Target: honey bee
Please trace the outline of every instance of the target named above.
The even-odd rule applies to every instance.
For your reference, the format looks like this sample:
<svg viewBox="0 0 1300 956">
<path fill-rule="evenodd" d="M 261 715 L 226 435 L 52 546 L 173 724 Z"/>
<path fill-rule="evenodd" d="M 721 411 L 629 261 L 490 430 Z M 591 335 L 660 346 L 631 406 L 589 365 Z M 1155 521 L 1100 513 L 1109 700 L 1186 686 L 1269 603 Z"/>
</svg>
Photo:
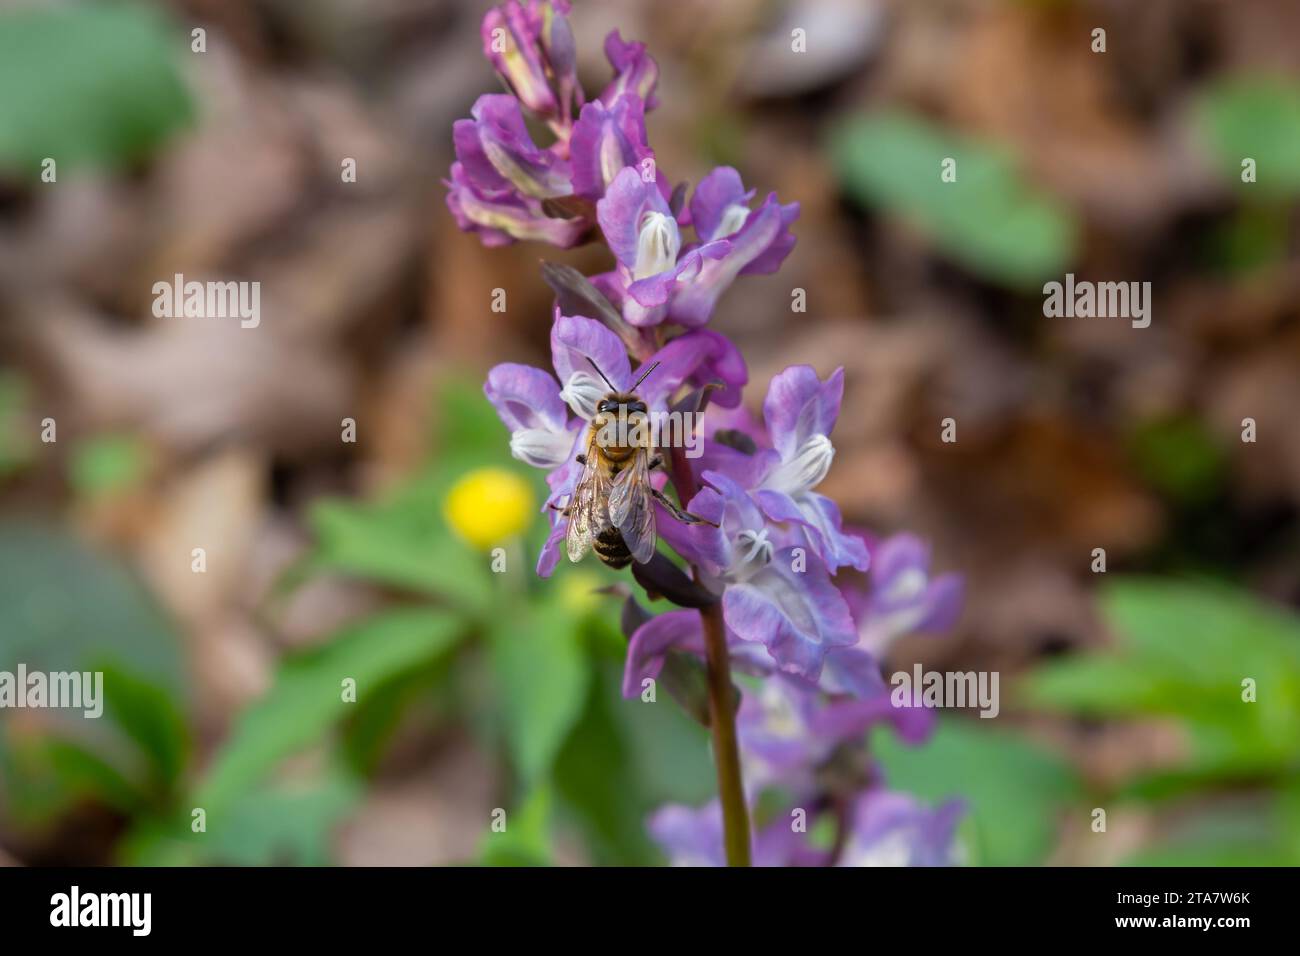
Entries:
<svg viewBox="0 0 1300 956">
<path fill-rule="evenodd" d="M 590 362 L 611 390 L 601 398 L 589 427 L 585 453 L 576 456 L 583 469 L 563 514 L 569 519 L 565 546 L 570 561 L 577 562 L 592 548 L 603 563 L 618 570 L 632 562 L 645 563 L 653 557 L 657 546 L 653 500 L 657 500 L 679 521 L 698 524 L 704 520 L 679 508 L 651 484 L 650 472 L 664 463 L 655 447 L 646 404 L 635 391 L 659 363 L 652 365 L 627 392 L 616 390 L 594 362 Z"/>
</svg>

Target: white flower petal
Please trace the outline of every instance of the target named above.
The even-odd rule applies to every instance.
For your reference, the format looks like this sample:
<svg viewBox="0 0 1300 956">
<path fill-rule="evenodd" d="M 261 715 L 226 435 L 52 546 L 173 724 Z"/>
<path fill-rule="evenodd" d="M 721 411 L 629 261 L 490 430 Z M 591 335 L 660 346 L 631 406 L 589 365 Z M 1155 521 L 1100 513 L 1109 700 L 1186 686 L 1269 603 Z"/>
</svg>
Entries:
<svg viewBox="0 0 1300 956">
<path fill-rule="evenodd" d="M 826 477 L 834 457 L 834 448 L 829 438 L 821 434 L 812 434 L 802 443 L 791 458 L 778 465 L 763 481 L 761 487 L 795 496 L 814 488 Z"/>
<path fill-rule="evenodd" d="M 647 278 L 669 270 L 675 266 L 680 246 L 680 234 L 676 223 L 671 217 L 658 212 L 648 212 L 643 216 L 639 230 L 636 259 L 632 276 L 636 280 Z"/>
<path fill-rule="evenodd" d="M 574 443 L 574 436 L 572 432 L 559 432 L 538 428 L 529 428 L 514 431 L 511 436 L 510 446 L 512 455 L 517 459 L 535 467 L 544 468 L 554 468 L 564 464 L 567 460 Z"/>
</svg>

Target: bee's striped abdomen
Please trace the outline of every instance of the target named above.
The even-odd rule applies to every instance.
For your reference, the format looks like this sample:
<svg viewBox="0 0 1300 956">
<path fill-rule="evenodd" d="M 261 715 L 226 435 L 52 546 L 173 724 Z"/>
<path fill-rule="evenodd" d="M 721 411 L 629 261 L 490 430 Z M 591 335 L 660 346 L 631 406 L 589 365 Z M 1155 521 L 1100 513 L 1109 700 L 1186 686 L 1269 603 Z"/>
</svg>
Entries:
<svg viewBox="0 0 1300 956">
<path fill-rule="evenodd" d="M 632 557 L 619 530 L 611 525 L 605 525 L 593 539 L 593 548 L 602 562 L 614 569 L 620 569 L 627 566 L 631 562 Z"/>
</svg>

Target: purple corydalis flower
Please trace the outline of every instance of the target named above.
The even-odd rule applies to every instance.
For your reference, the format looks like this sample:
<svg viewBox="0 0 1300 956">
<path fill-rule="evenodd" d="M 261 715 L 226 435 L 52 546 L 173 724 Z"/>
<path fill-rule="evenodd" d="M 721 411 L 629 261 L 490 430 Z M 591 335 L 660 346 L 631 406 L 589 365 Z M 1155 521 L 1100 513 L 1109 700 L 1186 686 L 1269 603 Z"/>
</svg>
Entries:
<svg viewBox="0 0 1300 956">
<path fill-rule="evenodd" d="M 472 119 L 457 120 L 453 126 L 453 140 L 457 156 L 472 184 L 485 194 L 494 195 L 515 191 L 524 196 L 539 199 L 562 197 L 573 193 L 570 164 L 551 151 L 538 148 L 528 132 L 518 103 L 513 97 L 503 94 L 487 94 L 479 97 L 471 111 Z"/>
<path fill-rule="evenodd" d="M 597 403 L 610 389 L 596 373 L 593 362 L 616 389 L 628 389 L 651 364 L 659 364 L 637 391 L 652 412 L 666 411 L 671 394 L 693 379 L 713 376 L 716 369 L 735 375 L 738 363 L 742 383 L 745 369 L 733 347 L 720 336 L 701 330 L 672 340 L 633 371 L 623 341 L 604 324 L 583 316 L 565 316 L 557 313 L 550 333 L 553 372 L 508 362 L 491 369 L 483 390 L 511 434 L 511 450 L 514 457 L 536 467 L 547 469 L 551 494 L 545 507 L 552 516 L 553 531 L 539 559 L 538 573 L 547 577 L 555 567 L 565 523 L 553 505 L 563 505 L 581 471 L 575 459 L 584 438 L 583 427 L 594 416 Z"/>
<path fill-rule="evenodd" d="M 689 503 L 691 512 L 711 523 L 681 527 L 662 521 L 662 536 L 679 552 L 701 568 L 706 586 L 722 595 L 723 618 L 729 633 L 742 642 L 766 648 L 772 668 L 816 682 L 828 649 L 852 644 L 857 638 L 849 608 L 817 556 L 787 545 L 791 531 L 771 526 L 752 497 L 726 474 L 707 472 L 702 476 L 706 485 Z M 629 667 L 636 656 L 630 650 Z"/>
<path fill-rule="evenodd" d="M 659 324 L 667 317 L 670 299 L 676 291 L 699 275 L 705 261 L 726 255 L 730 244 L 723 240 L 683 250 L 680 227 L 657 180 L 639 168 L 627 167 L 618 173 L 597 205 L 597 219 L 618 264 L 623 287 L 623 315 L 629 323 L 641 327 Z"/>
<path fill-rule="evenodd" d="M 937 633 L 951 629 L 960 615 L 965 583 L 959 574 L 947 574 L 932 578 L 929 573 L 930 555 L 929 546 L 914 534 L 900 533 L 870 547 L 871 564 L 869 587 L 847 582 L 840 587 L 852 612 L 858 637 L 852 647 L 836 648 L 827 654 L 822 675 L 823 688 L 833 692 L 867 697 L 878 678 L 879 661 L 897 639 L 911 633 Z"/>
<path fill-rule="evenodd" d="M 607 35 L 603 49 L 615 72 L 615 77 L 601 94 L 600 100 L 608 106 L 627 93 L 635 94 L 644 104 L 647 111 L 655 108 L 658 102 L 655 93 L 659 73 L 657 63 L 648 54 L 644 43 L 622 40 L 619 31 L 614 30 Z"/>
<path fill-rule="evenodd" d="M 653 154 L 647 143 L 644 102 L 633 93 L 619 96 L 610 106 L 598 100 L 584 105 L 569 142 L 572 168 L 572 188 L 575 195 L 594 201 L 601 199 L 612 182 L 624 168 L 632 167 L 638 170 L 653 170 Z"/>
<path fill-rule="evenodd" d="M 625 290 L 622 298 L 624 317 L 635 326 L 650 326 L 668 320 L 689 328 L 707 323 L 718 297 L 739 275 L 775 272 L 795 243 L 789 227 L 798 214 L 798 204 L 780 205 L 773 193 L 757 211 L 747 207 L 753 191 L 745 192 L 737 172 L 727 166 L 714 171 L 700 183 L 690 204 L 690 216 L 701 242 L 684 246 L 678 218 L 670 210 L 659 184 L 635 170 L 619 172 L 596 207 L 599 224 L 620 266 L 618 272 Z"/>
<path fill-rule="evenodd" d="M 838 369 L 823 383 L 813 369 L 807 365 L 789 367 L 773 379 L 764 402 L 764 416 L 773 448 L 760 452 L 762 475 L 752 493 L 769 520 L 802 526 L 810 547 L 824 561 L 832 573 L 845 565 L 864 571 L 870 562 L 863 539 L 843 532 L 841 515 L 834 501 L 813 491 L 828 473 L 835 451 L 829 436 L 837 418 L 843 394 L 843 369 Z"/>
<path fill-rule="evenodd" d="M 512 0 L 487 12 L 482 22 L 481 31 L 484 52 L 516 98 L 539 116 L 566 125 L 575 108 L 581 105 L 582 93 L 576 77 L 576 51 L 572 33 L 565 16 L 571 8 L 567 0 L 530 0 L 525 4 Z"/>
<path fill-rule="evenodd" d="M 911 633 L 935 633 L 950 630 L 956 623 L 963 601 L 964 585 L 961 575 L 951 573 L 933 577 L 930 573 L 931 556 L 929 545 L 917 536 L 909 533 L 899 533 L 883 540 L 871 549 L 870 588 L 864 592 L 855 588 L 844 588 L 857 624 L 860 637 L 857 646 L 880 657 L 898 638 Z"/>
<path fill-rule="evenodd" d="M 703 262 L 698 276 L 678 290 L 669 309 L 669 319 L 687 327 L 699 326 L 708 320 L 720 295 L 741 275 L 775 273 L 793 248 L 795 239 L 789 228 L 798 217 L 799 203 L 780 204 L 772 192 L 759 208 L 751 210 L 748 205 L 754 190 L 745 191 L 738 172 L 730 167 L 719 167 L 704 178 L 697 187 L 690 203 L 691 220 L 702 243 L 710 243 L 725 240 L 729 243 L 726 255 Z"/>
<path fill-rule="evenodd" d="M 578 244 L 590 229 L 589 223 L 581 219 L 560 219 L 547 216 L 538 200 L 524 196 L 515 191 L 486 191 L 476 186 L 461 161 L 451 166 L 451 179 L 443 182 L 448 188 L 446 203 L 461 231 L 477 233 L 484 246 L 500 246 L 519 240 L 535 240 L 566 248 Z"/>
<path fill-rule="evenodd" d="M 836 866 L 949 866 L 955 863 L 954 836 L 964 808 L 959 801 L 952 801 L 933 809 L 925 807 L 907 795 L 876 789 L 860 796 L 854 805 L 852 830 L 837 861 Z"/>
<path fill-rule="evenodd" d="M 668 858 L 671 866 L 688 867 L 721 867 L 726 865 L 723 843 L 723 822 L 720 804 L 715 800 L 698 808 L 672 804 L 660 808 L 650 818 L 648 828 L 655 841 Z M 825 864 L 827 854 L 808 846 L 806 833 L 796 830 L 791 824 L 792 814 L 777 813 L 770 824 L 757 830 L 753 835 L 753 865 L 761 867 L 814 866 Z"/>
</svg>

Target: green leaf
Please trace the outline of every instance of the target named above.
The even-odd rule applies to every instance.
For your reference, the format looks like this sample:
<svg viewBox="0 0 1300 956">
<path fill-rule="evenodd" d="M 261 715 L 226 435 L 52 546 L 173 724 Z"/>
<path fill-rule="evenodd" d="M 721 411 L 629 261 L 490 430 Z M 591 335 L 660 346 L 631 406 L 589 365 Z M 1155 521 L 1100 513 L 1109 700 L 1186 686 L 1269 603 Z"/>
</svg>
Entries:
<svg viewBox="0 0 1300 956">
<path fill-rule="evenodd" d="M 310 520 L 319 542 L 313 558 L 314 566 L 353 574 L 388 585 L 432 595 L 471 609 L 485 609 L 492 600 L 492 583 L 487 557 L 474 551 L 454 537 L 442 517 L 442 488 L 419 482 L 387 502 L 363 504 L 341 501 L 321 502 L 311 510 Z"/>
<path fill-rule="evenodd" d="M 165 691 L 175 702 L 183 698 L 184 680 L 178 644 L 170 625 L 136 579 L 108 557 L 53 528 L 30 523 L 0 523 L 0 662 L 24 661 L 30 670 L 89 670 L 99 665 L 116 667 Z"/>
<path fill-rule="evenodd" d="M 607 661 L 592 684 L 583 715 L 556 762 L 554 776 L 557 792 L 570 810 L 574 811 L 586 834 L 595 865 L 647 865 L 656 859 L 645 829 L 646 795 L 639 764 L 626 730 L 615 709 L 619 692 L 617 675 Z"/>
<path fill-rule="evenodd" d="M 1227 178 L 1243 190 L 1258 191 L 1263 197 L 1291 197 L 1300 195 L 1300 85 L 1290 78 L 1242 75 L 1218 82 L 1199 97 L 1193 112 L 1195 126 L 1216 164 Z M 1242 163 L 1247 157 L 1256 161 L 1256 183 L 1242 183 Z"/>
<path fill-rule="evenodd" d="M 932 739 L 920 747 L 909 747 L 886 733 L 874 733 L 872 743 L 892 788 L 916 794 L 919 798 L 935 803 L 956 797 L 968 803 L 968 819 L 962 828 L 973 844 L 973 863 L 992 866 L 1041 864 L 1056 840 L 1058 814 L 1078 792 L 1078 783 L 1069 767 L 1055 756 L 1018 736 L 979 727 L 978 720 L 943 719 Z"/>
<path fill-rule="evenodd" d="M 33 672 L 104 672 L 105 717 L 101 720 L 69 719 L 53 711 L 49 714 L 53 734 L 63 742 L 52 746 L 76 748 L 102 767 L 92 772 L 84 760 L 70 773 L 47 776 L 46 800 L 52 807 L 65 801 L 55 785 L 59 781 L 78 786 L 97 777 L 102 784 L 110 775 L 125 782 L 124 787 L 162 799 L 175 785 L 189 752 L 183 705 L 185 690 L 177 641 L 169 625 L 135 578 L 104 556 L 60 532 L 34 524 L 8 523 L 0 525 L 0 669 L 11 670 L 21 661 Z M 111 805 L 120 805 L 123 788 L 115 784 L 95 791 Z M 21 775 L 0 773 L 0 789 L 13 797 Z M 7 746 L 17 746 L 0 733 L 0 761 Z"/>
<path fill-rule="evenodd" d="M 520 807 L 508 811 L 503 820 L 504 828 L 500 830 L 489 827 L 482 840 L 479 863 L 486 866 L 550 866 L 553 858 L 550 837 L 553 798 L 549 786 L 539 785 L 533 789 Z"/>
<path fill-rule="evenodd" d="M 332 838 L 337 827 L 365 794 L 359 779 L 333 761 L 319 776 L 259 785 L 239 794 L 218 816 L 207 815 L 204 831 L 194 833 L 192 809 L 184 806 L 169 816 L 142 819 L 117 847 L 120 861 L 128 866 L 156 866 L 234 865 L 239 866 L 297 865 L 319 866 L 333 863 Z"/>
<path fill-rule="evenodd" d="M 412 668 L 422 666 L 448 652 L 465 633 L 461 619 L 445 611 L 427 608 L 394 610 L 368 619 L 349 628 L 316 651 L 284 663 L 268 695 L 245 711 L 215 758 L 194 797 L 195 806 L 206 808 L 211 823 L 284 758 L 318 740 L 332 725 L 349 715 L 355 704 L 343 701 L 343 680 L 354 679 L 359 703 L 390 677 Z"/>
<path fill-rule="evenodd" d="M 1141 475 L 1160 492 L 1181 502 L 1199 503 L 1213 496 L 1222 484 L 1226 469 L 1226 457 L 1200 420 L 1190 417 L 1145 422 L 1139 426 L 1129 440 L 1130 452 Z"/>
<path fill-rule="evenodd" d="M 1214 583 L 1120 580 L 1103 589 L 1103 611 L 1119 642 L 1113 651 L 1051 663 L 1026 679 L 1022 686 L 1029 701 L 1037 706 L 1098 716 L 1164 716 L 1180 719 L 1193 746 L 1187 769 L 1197 775 L 1284 772 L 1300 758 L 1300 711 L 1293 702 L 1300 699 L 1300 621 L 1245 594 Z M 1257 698 L 1252 702 L 1242 699 L 1245 680 L 1255 681 Z"/>
<path fill-rule="evenodd" d="M 158 13 L 140 4 L 33 5 L 0 12 L 0 168 L 37 178 L 44 158 L 55 158 L 60 170 L 78 165 L 117 166 L 146 156 L 193 117 L 193 105 L 176 66 L 177 53 L 187 48 L 186 38 L 170 29 Z"/>
<path fill-rule="evenodd" d="M 1211 867 L 1300 866 L 1300 853 L 1295 843 L 1287 841 L 1284 808 L 1281 800 L 1271 795 L 1265 805 L 1249 807 L 1228 806 L 1202 812 L 1171 827 L 1171 831 L 1152 846 L 1146 847 L 1124 860 L 1124 865 L 1136 866 Z M 1169 808 L 1162 808 L 1162 816 L 1171 816 Z"/>
<path fill-rule="evenodd" d="M 31 461 L 34 442 L 23 430 L 20 415 L 26 403 L 28 390 L 26 379 L 20 374 L 10 370 L 0 369 L 0 479 L 19 470 Z"/>
<path fill-rule="evenodd" d="M 180 779 L 190 752 L 189 728 L 174 700 L 165 692 L 149 682 L 137 680 L 130 674 L 110 665 L 100 668 L 104 674 L 105 713 L 128 735 L 148 761 L 155 787 L 164 794 Z"/>
<path fill-rule="evenodd" d="M 331 836 L 336 827 L 359 802 L 365 791 L 356 777 L 340 771 L 329 774 L 322 780 L 286 783 L 271 787 L 261 787 L 239 797 L 229 810 L 218 828 L 210 826 L 200 842 L 199 861 L 206 865 L 263 866 L 274 865 L 322 866 L 332 862 Z"/>
<path fill-rule="evenodd" d="M 548 771 L 583 710 L 590 673 L 589 662 L 581 641 L 582 620 L 559 601 L 537 606 L 516 605 L 510 614 L 497 617 L 490 632 L 491 658 L 505 736 L 513 764 L 526 784 L 531 784 Z"/>
<path fill-rule="evenodd" d="M 130 435 L 104 435 L 78 442 L 73 446 L 69 470 L 69 480 L 76 494 L 87 497 L 98 497 L 129 487 L 142 477 L 147 463 L 147 451 L 140 438 Z"/>
<path fill-rule="evenodd" d="M 102 756 L 76 741 L 48 736 L 32 736 L 9 740 L 0 750 L 0 778 L 6 781 L 6 810 L 24 829 L 46 825 L 80 801 L 93 800 L 129 816 L 147 805 L 147 798 L 137 783 Z M 0 738 L 6 737 L 6 729 L 0 726 Z"/>
<path fill-rule="evenodd" d="M 833 165 L 848 194 L 857 201 L 905 219 L 920 228 L 938 248 L 984 278 L 1016 288 L 1032 289 L 1046 279 L 1062 274 L 1076 254 L 1078 226 L 1067 206 L 1026 184 L 1006 151 L 956 134 L 907 112 L 879 112 L 850 120 L 834 131 L 829 145 Z M 941 163 L 950 158 L 956 161 L 956 181 L 941 181 Z"/>
</svg>

